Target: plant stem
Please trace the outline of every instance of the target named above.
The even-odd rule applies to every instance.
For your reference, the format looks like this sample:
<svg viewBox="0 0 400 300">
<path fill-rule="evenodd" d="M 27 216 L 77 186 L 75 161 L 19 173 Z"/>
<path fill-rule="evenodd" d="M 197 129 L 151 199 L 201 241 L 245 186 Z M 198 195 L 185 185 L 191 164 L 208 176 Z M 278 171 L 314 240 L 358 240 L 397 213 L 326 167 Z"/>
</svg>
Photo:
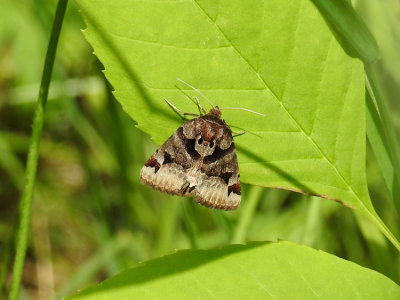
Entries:
<svg viewBox="0 0 400 300">
<path fill-rule="evenodd" d="M 27 247 L 28 241 L 30 220 L 31 216 L 32 201 L 36 174 L 40 140 L 44 119 L 44 112 L 47 100 L 52 71 L 59 37 L 68 1 L 69 0 L 59 0 L 57 7 L 45 60 L 37 105 L 34 116 L 31 138 L 27 161 L 24 189 L 19 206 L 20 219 L 18 227 L 16 246 L 16 252 L 12 275 L 9 299 L 14 300 L 18 299 Z"/>
<path fill-rule="evenodd" d="M 253 217 L 255 213 L 258 204 L 262 196 L 265 189 L 261 187 L 257 186 L 250 186 L 248 193 L 247 201 L 244 206 L 238 219 L 238 222 L 235 229 L 232 240 L 232 244 L 246 243 L 246 236 Z"/>
</svg>

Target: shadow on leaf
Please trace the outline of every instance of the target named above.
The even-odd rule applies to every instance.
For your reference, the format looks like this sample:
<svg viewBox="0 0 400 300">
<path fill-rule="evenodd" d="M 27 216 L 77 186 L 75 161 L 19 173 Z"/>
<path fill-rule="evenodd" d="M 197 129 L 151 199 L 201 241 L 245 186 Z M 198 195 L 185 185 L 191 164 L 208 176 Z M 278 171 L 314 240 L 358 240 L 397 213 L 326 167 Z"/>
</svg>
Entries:
<svg viewBox="0 0 400 300">
<path fill-rule="evenodd" d="M 148 261 L 134 268 L 124 271 L 117 275 L 101 283 L 101 286 L 97 286 L 89 288 L 77 294 L 76 296 L 80 297 L 86 295 L 99 293 L 99 287 L 102 291 L 110 289 L 117 289 L 126 286 L 138 285 L 182 272 L 185 272 L 208 263 L 239 252 L 250 250 L 257 247 L 271 243 L 269 242 L 252 242 L 246 245 L 230 245 L 222 249 L 206 250 L 183 250 L 174 254 Z"/>
<path fill-rule="evenodd" d="M 272 163 L 265 161 L 263 157 L 260 156 L 252 151 L 241 146 L 236 146 L 236 149 L 240 152 L 251 158 L 255 161 L 262 165 L 267 169 L 277 174 L 281 177 L 286 181 L 294 185 L 297 188 L 290 188 L 279 186 L 266 186 L 264 187 L 284 189 L 304 194 L 325 198 L 339 203 L 348 207 L 353 208 L 353 207 L 337 199 L 332 198 L 326 195 L 322 195 L 317 193 L 311 188 L 293 176 L 286 172 L 282 169 Z"/>
</svg>

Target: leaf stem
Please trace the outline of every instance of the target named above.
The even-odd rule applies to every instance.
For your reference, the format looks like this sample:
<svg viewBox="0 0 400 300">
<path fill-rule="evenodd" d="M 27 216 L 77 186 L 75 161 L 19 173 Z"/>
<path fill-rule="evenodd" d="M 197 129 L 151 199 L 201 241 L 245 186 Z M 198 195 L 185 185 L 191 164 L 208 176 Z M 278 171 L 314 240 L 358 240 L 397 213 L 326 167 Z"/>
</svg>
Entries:
<svg viewBox="0 0 400 300">
<path fill-rule="evenodd" d="M 67 5 L 68 0 L 59 0 L 58 2 L 47 51 L 45 61 L 40 88 L 37 105 L 34 116 L 31 138 L 27 161 L 24 189 L 19 206 L 20 219 L 18 224 L 16 252 L 12 275 L 9 299 L 14 300 L 18 299 L 27 247 L 31 214 L 32 202 L 39 150 L 40 138 L 44 121 L 44 112 L 47 100 L 52 71 L 59 37 Z"/>
</svg>

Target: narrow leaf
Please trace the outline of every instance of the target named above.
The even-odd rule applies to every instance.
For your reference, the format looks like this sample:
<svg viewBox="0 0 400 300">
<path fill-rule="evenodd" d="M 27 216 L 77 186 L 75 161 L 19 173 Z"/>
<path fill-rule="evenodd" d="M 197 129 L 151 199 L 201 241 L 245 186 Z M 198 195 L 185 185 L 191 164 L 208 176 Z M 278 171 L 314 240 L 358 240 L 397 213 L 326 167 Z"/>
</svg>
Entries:
<svg viewBox="0 0 400 300">
<path fill-rule="evenodd" d="M 361 18 L 353 8 L 348 0 L 336 0 L 332 1 L 320 0 L 311 0 L 320 11 L 328 23 L 332 28 L 343 48 L 346 49 L 348 54 L 354 57 L 358 57 L 366 63 L 371 63 L 377 60 L 379 55 L 379 51 L 378 46 L 373 36 Z"/>
</svg>

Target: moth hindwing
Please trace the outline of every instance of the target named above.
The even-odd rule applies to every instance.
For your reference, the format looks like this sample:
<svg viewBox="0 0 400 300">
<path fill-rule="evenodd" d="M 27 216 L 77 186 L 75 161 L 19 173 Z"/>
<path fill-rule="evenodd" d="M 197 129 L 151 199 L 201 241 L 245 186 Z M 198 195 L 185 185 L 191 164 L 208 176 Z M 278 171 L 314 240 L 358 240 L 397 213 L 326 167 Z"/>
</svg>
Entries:
<svg viewBox="0 0 400 300">
<path fill-rule="evenodd" d="M 208 207 L 227 210 L 235 210 L 241 202 L 241 190 L 236 152 L 231 130 L 221 117 L 221 113 L 217 105 L 205 115 L 188 121 L 178 128 L 174 133 L 150 158 L 141 169 L 140 178 L 142 183 L 160 191 L 175 195 L 186 196 L 194 196 L 194 201 Z"/>
</svg>

